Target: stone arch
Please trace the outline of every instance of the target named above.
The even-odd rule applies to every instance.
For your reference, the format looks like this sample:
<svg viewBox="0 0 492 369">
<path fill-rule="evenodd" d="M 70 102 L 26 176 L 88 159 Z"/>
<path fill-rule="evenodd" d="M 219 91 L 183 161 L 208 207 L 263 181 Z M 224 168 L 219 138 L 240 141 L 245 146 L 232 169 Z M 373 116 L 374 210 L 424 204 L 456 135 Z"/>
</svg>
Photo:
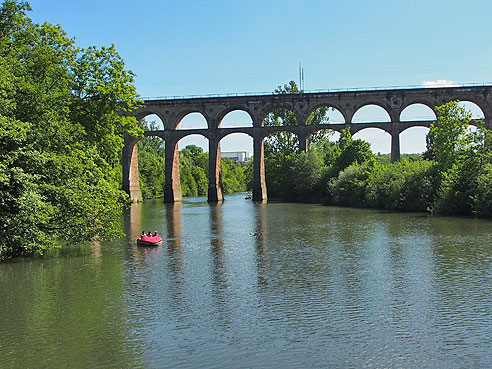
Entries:
<svg viewBox="0 0 492 369">
<path fill-rule="evenodd" d="M 371 150 L 375 153 L 391 153 L 391 135 L 389 131 L 379 127 L 366 127 L 368 128 L 363 128 L 354 133 L 353 136 L 354 139 L 362 139 L 369 142 L 371 146 Z"/>
<path fill-rule="evenodd" d="M 468 100 L 460 100 L 458 103 L 459 106 L 464 108 L 472 113 L 472 120 L 476 120 L 485 119 L 485 114 L 482 108 L 476 103 L 472 101 Z"/>
<path fill-rule="evenodd" d="M 372 122 L 377 123 L 391 123 L 391 116 L 389 110 L 383 105 L 379 103 L 369 102 L 357 108 L 351 119 L 351 123 L 356 124 Z"/>
<path fill-rule="evenodd" d="M 143 110 L 145 111 L 139 111 L 137 115 L 136 114 L 136 119 L 139 121 L 144 120 L 149 123 L 153 121 L 157 122 L 157 130 L 165 130 L 168 125 L 165 120 L 159 112 L 155 111 L 147 110 Z"/>
<path fill-rule="evenodd" d="M 309 123 L 309 119 L 318 111 L 316 110 L 326 107 L 327 109 L 326 114 L 325 112 L 324 117 L 326 120 L 321 122 L 321 124 L 344 124 L 348 121 L 344 114 L 344 110 L 331 104 L 316 104 L 310 111 L 308 115 L 308 122 L 305 124 L 313 124 Z"/>
<path fill-rule="evenodd" d="M 220 140 L 221 156 L 222 158 L 227 157 L 233 160 L 241 162 L 246 162 L 250 160 L 253 154 L 253 137 L 247 133 L 239 132 L 232 132 L 223 136 Z M 237 153 L 236 156 L 232 155 L 233 153 Z M 239 159 L 237 160 L 233 159 L 236 157 Z"/>
<path fill-rule="evenodd" d="M 415 104 L 423 105 L 429 108 L 434 114 L 435 116 L 436 112 L 435 108 L 437 104 L 436 101 L 422 97 L 417 97 L 415 98 L 411 98 L 407 100 L 406 99 L 404 103 L 401 107 L 399 116 L 401 117 L 401 113 L 408 107 Z"/>
<path fill-rule="evenodd" d="M 204 135 L 197 133 L 192 133 L 190 134 L 184 135 L 177 140 L 176 145 L 177 153 L 175 153 L 176 157 L 172 164 L 172 170 L 173 176 L 177 176 L 177 178 L 173 178 L 175 182 L 179 182 L 180 190 L 182 196 L 203 196 L 207 194 L 209 181 L 206 177 L 206 173 L 208 169 L 209 164 L 207 161 L 206 165 L 201 172 L 201 180 L 198 180 L 192 172 L 186 167 L 184 172 L 180 173 L 180 161 L 182 158 L 180 152 L 189 145 L 193 145 L 199 147 L 202 152 L 209 152 L 209 145 L 208 138 Z M 205 138 L 203 143 L 197 144 L 197 136 Z M 204 181 L 204 177 L 207 179 Z"/>
<path fill-rule="evenodd" d="M 252 114 L 248 111 L 244 109 L 240 108 L 231 108 L 222 112 L 218 119 L 219 123 L 218 127 L 223 128 L 253 127 L 253 119 Z"/>
<path fill-rule="evenodd" d="M 178 150 L 181 150 L 188 145 L 195 145 L 202 148 L 204 151 L 208 151 L 209 139 L 205 134 L 193 132 L 186 132 L 186 134 L 181 135 L 177 138 Z"/>
<path fill-rule="evenodd" d="M 420 121 L 436 121 L 436 115 L 434 109 L 433 109 L 427 105 L 422 103 L 417 102 L 405 106 L 405 107 L 400 113 L 399 119 L 401 122 Z"/>
<path fill-rule="evenodd" d="M 153 114 L 146 115 L 141 119 L 139 120 L 143 120 L 145 121 L 146 129 L 144 130 L 152 131 L 161 130 L 165 130 L 166 128 L 164 121 L 158 114 L 153 113 Z"/>
<path fill-rule="evenodd" d="M 264 131 L 260 139 L 267 144 L 271 144 L 279 148 L 287 144 L 299 148 L 299 135 L 295 127 L 289 126 L 276 126 L 271 128 L 266 131 Z"/>
<path fill-rule="evenodd" d="M 307 137 L 309 146 L 313 145 L 313 141 L 317 139 L 322 139 L 320 138 L 326 139 L 331 142 L 335 142 L 339 140 L 340 134 L 339 130 L 336 130 L 332 129 L 329 125 L 325 125 L 327 126 L 318 129 L 312 130 Z"/>
<path fill-rule="evenodd" d="M 286 119 L 283 119 L 285 124 L 281 124 L 281 126 L 292 125 L 299 125 L 300 122 L 298 113 L 290 106 L 286 104 L 275 104 L 265 111 L 261 117 L 261 126 L 265 126 L 265 121 L 273 114 L 278 111 L 284 114 L 288 114 L 288 119 L 293 121 L 291 122 L 285 121 Z"/>
<path fill-rule="evenodd" d="M 419 126 L 414 126 L 403 129 L 400 133 L 400 149 L 402 153 L 422 153 L 426 151 L 426 137 L 429 131 L 429 127 Z"/>
<path fill-rule="evenodd" d="M 203 112 L 195 110 L 186 110 L 188 111 L 182 111 L 177 118 L 176 125 L 172 128 L 176 130 L 201 129 L 209 129 L 209 120 L 206 114 Z"/>
</svg>

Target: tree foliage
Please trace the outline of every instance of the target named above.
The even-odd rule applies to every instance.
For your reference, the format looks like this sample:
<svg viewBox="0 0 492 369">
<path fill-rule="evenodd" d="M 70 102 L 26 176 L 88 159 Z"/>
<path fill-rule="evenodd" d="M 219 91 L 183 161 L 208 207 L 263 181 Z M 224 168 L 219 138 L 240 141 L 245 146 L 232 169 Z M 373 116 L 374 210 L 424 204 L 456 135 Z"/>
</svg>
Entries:
<svg viewBox="0 0 492 369">
<path fill-rule="evenodd" d="M 133 73 L 125 70 L 123 61 L 114 48 L 78 48 L 61 27 L 46 23 L 42 25 L 33 23 L 26 14 L 30 9 L 28 3 L 5 0 L 0 8 L 0 229 L 0 259 L 17 255 L 43 253 L 45 249 L 67 243 L 89 240 L 93 238 L 108 239 L 120 235 L 119 216 L 128 196 L 118 189 L 121 182 L 121 170 L 119 162 L 124 132 L 138 137 L 142 132 L 135 118 L 124 117 L 117 113 L 135 108 L 139 104 L 133 81 Z"/>
<path fill-rule="evenodd" d="M 270 134 L 265 140 L 265 153 L 268 154 L 276 152 L 281 152 L 285 154 L 296 152 L 299 150 L 299 138 L 291 132 L 285 131 Z M 263 123 L 264 126 L 293 126 L 299 124 L 296 114 L 291 110 L 284 108 L 278 108 L 267 115 Z M 307 121 L 307 125 L 327 124 L 329 119 L 326 115 L 328 107 L 319 107 L 310 114 Z M 296 94 L 300 93 L 297 85 L 292 79 L 289 83 L 275 89 L 274 94 L 284 95 L 287 94 Z M 309 139 L 309 144 L 314 144 L 327 138 L 331 135 L 331 131 L 327 130 L 322 130 L 312 135 Z"/>
</svg>

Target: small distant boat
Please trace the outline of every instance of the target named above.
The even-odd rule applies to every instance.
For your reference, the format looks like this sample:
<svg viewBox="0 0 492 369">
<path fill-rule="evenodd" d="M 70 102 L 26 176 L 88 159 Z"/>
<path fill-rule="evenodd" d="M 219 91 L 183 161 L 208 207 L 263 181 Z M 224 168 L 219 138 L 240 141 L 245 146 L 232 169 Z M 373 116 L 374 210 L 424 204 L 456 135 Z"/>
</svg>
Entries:
<svg viewBox="0 0 492 369">
<path fill-rule="evenodd" d="M 146 237 L 141 237 L 137 238 L 137 245 L 142 246 L 157 246 L 161 245 L 163 240 L 162 239 L 160 236 L 150 236 L 152 237 L 144 236 Z"/>
</svg>

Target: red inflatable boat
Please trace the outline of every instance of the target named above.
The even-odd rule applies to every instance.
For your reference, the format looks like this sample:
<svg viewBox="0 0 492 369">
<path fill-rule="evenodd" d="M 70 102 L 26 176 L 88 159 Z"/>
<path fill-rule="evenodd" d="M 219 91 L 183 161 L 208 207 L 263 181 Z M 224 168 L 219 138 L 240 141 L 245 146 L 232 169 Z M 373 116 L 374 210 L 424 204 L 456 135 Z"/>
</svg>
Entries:
<svg viewBox="0 0 492 369">
<path fill-rule="evenodd" d="M 142 246 L 157 246 L 162 244 L 162 238 L 159 236 L 150 236 L 152 237 L 144 236 L 146 237 L 141 237 L 137 238 L 137 245 Z"/>
</svg>

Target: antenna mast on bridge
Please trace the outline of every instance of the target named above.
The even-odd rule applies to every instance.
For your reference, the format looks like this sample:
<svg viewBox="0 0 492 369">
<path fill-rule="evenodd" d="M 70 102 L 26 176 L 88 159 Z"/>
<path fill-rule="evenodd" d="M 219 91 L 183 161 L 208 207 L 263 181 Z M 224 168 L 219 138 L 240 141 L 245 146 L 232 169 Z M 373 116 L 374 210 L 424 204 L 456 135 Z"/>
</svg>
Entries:
<svg viewBox="0 0 492 369">
<path fill-rule="evenodd" d="M 301 68 L 301 64 L 299 61 L 299 88 L 300 92 L 303 92 L 304 90 L 304 71 L 302 67 Z"/>
</svg>

